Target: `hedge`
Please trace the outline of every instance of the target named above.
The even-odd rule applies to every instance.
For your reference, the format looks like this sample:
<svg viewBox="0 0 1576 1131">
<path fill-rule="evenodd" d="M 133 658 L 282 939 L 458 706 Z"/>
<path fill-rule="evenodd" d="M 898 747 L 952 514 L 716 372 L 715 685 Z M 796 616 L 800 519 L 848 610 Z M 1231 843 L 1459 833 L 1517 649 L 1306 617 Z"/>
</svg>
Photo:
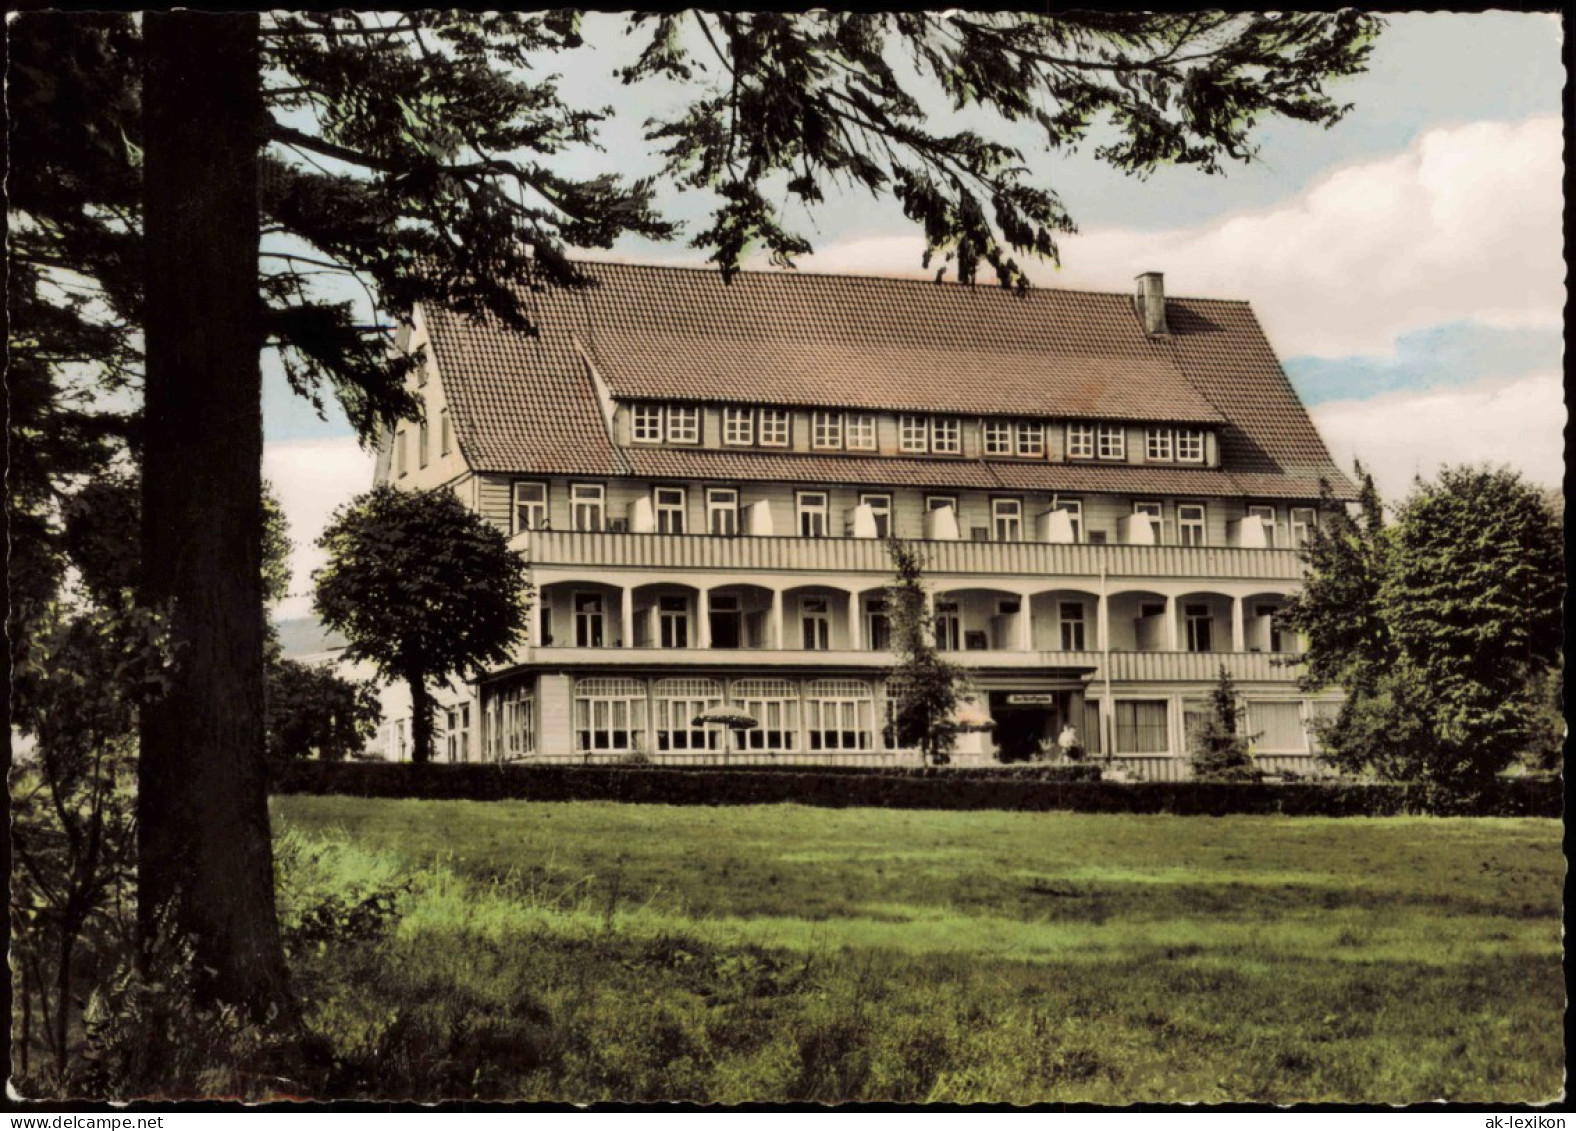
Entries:
<svg viewBox="0 0 1576 1131">
<path fill-rule="evenodd" d="M 584 800 L 701 805 L 794 803 L 825 807 L 880 807 L 910 809 L 1114 812 L 1189 815 L 1255 814 L 1297 816 L 1387 816 L 1410 814 L 1561 817 L 1564 789 L 1560 780 L 1500 779 L 1484 792 L 1467 797 L 1424 785 L 1326 781 L 1274 783 L 1057 781 L 1034 777 L 1058 767 L 1029 767 L 1007 772 L 958 768 L 841 768 L 833 773 L 818 767 L 760 769 L 591 766 L 519 766 L 301 761 L 291 765 L 274 787 L 274 792 L 433 799 L 567 801 Z"/>
</svg>

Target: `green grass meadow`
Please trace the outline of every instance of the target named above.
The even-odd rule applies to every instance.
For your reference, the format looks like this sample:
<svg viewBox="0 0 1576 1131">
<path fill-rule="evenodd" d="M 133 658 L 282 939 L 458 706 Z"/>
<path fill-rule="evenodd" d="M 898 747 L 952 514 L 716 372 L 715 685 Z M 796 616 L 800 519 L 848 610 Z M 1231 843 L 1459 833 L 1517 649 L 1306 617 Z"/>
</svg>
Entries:
<svg viewBox="0 0 1576 1131">
<path fill-rule="evenodd" d="M 396 914 L 340 940 L 292 946 L 293 976 L 335 1094 L 397 1099 L 1012 1102 L 1548 1101 L 1563 1088 L 1560 822 L 1531 819 L 1182 817 L 1129 815 L 392 800 L 293 795 L 273 799 L 287 928 L 325 900 L 399 890 Z"/>
</svg>

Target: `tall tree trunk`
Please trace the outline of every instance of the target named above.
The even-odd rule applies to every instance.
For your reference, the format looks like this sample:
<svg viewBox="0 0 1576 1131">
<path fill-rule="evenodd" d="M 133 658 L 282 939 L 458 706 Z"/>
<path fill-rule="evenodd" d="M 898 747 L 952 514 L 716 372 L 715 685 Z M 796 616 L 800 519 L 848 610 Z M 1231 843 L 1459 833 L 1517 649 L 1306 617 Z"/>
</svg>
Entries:
<svg viewBox="0 0 1576 1131">
<path fill-rule="evenodd" d="M 411 693 L 412 707 L 412 733 L 413 745 L 412 758 L 415 763 L 424 764 L 432 760 L 434 729 L 433 722 L 434 704 L 421 673 L 415 672 L 407 674 L 407 682 Z"/>
<path fill-rule="evenodd" d="M 142 516 L 145 597 L 170 606 L 178 668 L 168 692 L 143 714 L 139 771 L 139 931 L 144 948 L 152 943 L 166 907 L 174 930 L 193 939 L 204 997 L 240 1004 L 256 1013 L 287 1002 L 283 956 L 274 899 L 270 833 L 265 790 L 261 560 L 261 313 L 257 282 L 259 243 L 257 175 L 261 108 L 258 16 L 176 12 L 145 15 L 144 167 L 146 384 Z"/>
</svg>

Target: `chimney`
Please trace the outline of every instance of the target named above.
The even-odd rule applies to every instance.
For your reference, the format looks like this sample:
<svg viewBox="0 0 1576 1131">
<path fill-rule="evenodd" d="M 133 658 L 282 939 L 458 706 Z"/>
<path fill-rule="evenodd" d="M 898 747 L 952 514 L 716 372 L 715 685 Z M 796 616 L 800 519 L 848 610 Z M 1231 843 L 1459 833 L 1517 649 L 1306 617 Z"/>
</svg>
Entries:
<svg viewBox="0 0 1576 1131">
<path fill-rule="evenodd" d="M 1162 272 L 1152 271 L 1137 275 L 1136 282 L 1135 306 L 1145 332 L 1151 336 L 1167 334 L 1166 305 Z"/>
</svg>

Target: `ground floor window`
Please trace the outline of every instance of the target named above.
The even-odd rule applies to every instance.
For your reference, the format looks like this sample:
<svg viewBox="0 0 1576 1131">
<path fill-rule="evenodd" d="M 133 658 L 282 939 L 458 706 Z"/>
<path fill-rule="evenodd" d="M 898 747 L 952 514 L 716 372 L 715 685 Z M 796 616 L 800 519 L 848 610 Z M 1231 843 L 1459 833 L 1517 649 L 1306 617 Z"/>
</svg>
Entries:
<svg viewBox="0 0 1576 1131">
<path fill-rule="evenodd" d="M 806 685 L 804 698 L 805 724 L 809 750 L 867 750 L 873 746 L 873 691 L 869 684 L 856 680 L 816 680 Z"/>
<path fill-rule="evenodd" d="M 503 691 L 494 696 L 489 704 L 484 745 L 487 758 L 494 761 L 510 761 L 530 756 L 536 752 L 534 699 L 526 687 L 516 686 Z"/>
<path fill-rule="evenodd" d="M 574 695 L 574 718 L 577 752 L 629 752 L 639 748 L 646 726 L 646 692 L 642 683 L 632 679 L 595 678 L 576 681 Z"/>
<path fill-rule="evenodd" d="M 470 758 L 470 722 L 471 708 L 468 702 L 446 710 L 446 732 L 445 737 L 448 762 L 468 762 Z"/>
<path fill-rule="evenodd" d="M 714 725 L 695 725 L 696 718 L 721 706 L 723 697 L 720 683 L 710 679 L 663 679 L 655 684 L 653 695 L 656 727 L 656 744 L 659 751 L 687 751 L 716 749 L 720 744 L 720 728 Z"/>
<path fill-rule="evenodd" d="M 1295 701 L 1249 700 L 1247 704 L 1247 719 L 1244 732 L 1253 737 L 1253 747 L 1258 753 L 1301 754 L 1306 750 L 1305 732 L 1299 703 Z"/>
<path fill-rule="evenodd" d="M 732 706 L 754 718 L 760 725 L 756 728 L 739 732 L 738 743 L 743 750 L 795 750 L 798 745 L 798 693 L 794 685 L 787 680 L 773 679 L 737 680 L 732 687 Z"/>
<path fill-rule="evenodd" d="M 1082 732 L 1083 744 L 1087 753 L 1092 754 L 1104 753 L 1104 728 L 1102 724 L 1099 701 L 1085 700 Z"/>
<path fill-rule="evenodd" d="M 1308 700 L 1306 706 L 1304 726 L 1306 733 L 1309 752 L 1320 755 L 1325 749 L 1321 738 L 1322 730 L 1334 723 L 1341 709 L 1341 703 L 1336 701 L 1320 700 Z"/>
<path fill-rule="evenodd" d="M 1169 749 L 1166 700 L 1118 700 L 1115 705 L 1116 731 L 1116 754 L 1130 754 L 1166 753 Z"/>
</svg>

